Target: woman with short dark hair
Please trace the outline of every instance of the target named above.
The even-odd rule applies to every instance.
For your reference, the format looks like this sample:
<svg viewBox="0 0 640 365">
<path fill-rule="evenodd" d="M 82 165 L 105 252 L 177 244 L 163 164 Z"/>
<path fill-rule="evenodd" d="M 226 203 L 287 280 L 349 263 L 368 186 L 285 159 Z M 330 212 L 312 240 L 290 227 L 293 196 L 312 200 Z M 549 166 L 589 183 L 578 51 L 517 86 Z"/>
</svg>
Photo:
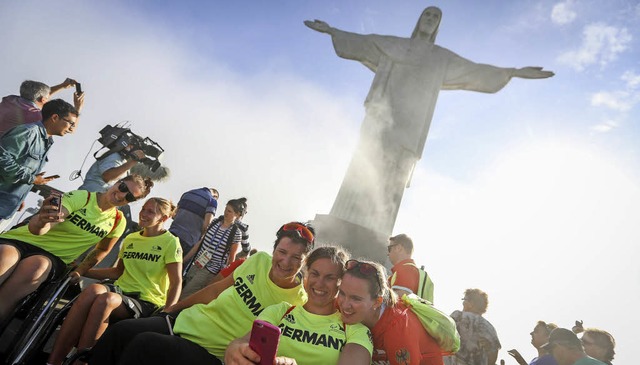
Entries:
<svg viewBox="0 0 640 365">
<path fill-rule="evenodd" d="M 185 298 L 210 284 L 218 273 L 225 267 L 234 260 L 239 247 L 242 241 L 242 230 L 237 223 L 246 214 L 247 208 L 246 198 L 230 199 L 226 205 L 223 216 L 213 220 L 198 243 L 194 245 L 184 259 L 187 263 L 197 254 L 186 275 L 181 298 Z"/>
</svg>

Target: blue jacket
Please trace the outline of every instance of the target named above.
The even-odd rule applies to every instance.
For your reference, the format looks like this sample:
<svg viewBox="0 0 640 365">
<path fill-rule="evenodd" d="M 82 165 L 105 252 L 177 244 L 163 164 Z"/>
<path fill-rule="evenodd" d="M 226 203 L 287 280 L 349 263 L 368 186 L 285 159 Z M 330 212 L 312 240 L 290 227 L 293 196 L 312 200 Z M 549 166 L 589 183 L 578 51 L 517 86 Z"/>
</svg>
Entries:
<svg viewBox="0 0 640 365">
<path fill-rule="evenodd" d="M 0 219 L 8 218 L 14 214 L 32 187 L 36 175 L 41 172 L 43 167 L 47 160 L 47 155 L 53 143 L 52 137 L 48 137 L 42 121 L 37 123 L 19 125 L 7 131 L 0 139 Z"/>
</svg>

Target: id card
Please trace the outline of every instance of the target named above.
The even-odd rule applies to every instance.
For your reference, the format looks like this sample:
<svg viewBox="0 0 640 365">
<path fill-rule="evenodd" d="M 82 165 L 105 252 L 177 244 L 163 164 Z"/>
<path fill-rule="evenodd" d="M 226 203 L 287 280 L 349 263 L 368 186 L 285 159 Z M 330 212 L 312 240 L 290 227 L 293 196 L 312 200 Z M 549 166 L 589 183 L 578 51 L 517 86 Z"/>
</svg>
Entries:
<svg viewBox="0 0 640 365">
<path fill-rule="evenodd" d="M 199 255 L 194 264 L 199 268 L 204 268 L 211 260 L 213 256 L 212 252 L 207 251 L 203 251 L 201 255 Z"/>
</svg>

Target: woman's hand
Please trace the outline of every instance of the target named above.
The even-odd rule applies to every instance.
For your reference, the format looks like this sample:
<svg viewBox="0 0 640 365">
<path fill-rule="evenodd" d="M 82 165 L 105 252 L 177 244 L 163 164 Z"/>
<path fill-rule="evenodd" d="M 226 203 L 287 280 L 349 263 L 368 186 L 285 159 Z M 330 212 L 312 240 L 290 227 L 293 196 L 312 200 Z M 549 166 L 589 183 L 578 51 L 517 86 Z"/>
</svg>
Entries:
<svg viewBox="0 0 640 365">
<path fill-rule="evenodd" d="M 70 281 L 71 284 L 74 285 L 80 282 L 81 278 L 81 276 L 77 271 L 73 271 L 68 275 L 71 280 Z"/>
<path fill-rule="evenodd" d="M 260 359 L 259 355 L 249 347 L 248 336 L 234 340 L 230 343 L 225 352 L 224 359 L 224 363 L 227 365 L 251 365 L 259 363 Z"/>
</svg>

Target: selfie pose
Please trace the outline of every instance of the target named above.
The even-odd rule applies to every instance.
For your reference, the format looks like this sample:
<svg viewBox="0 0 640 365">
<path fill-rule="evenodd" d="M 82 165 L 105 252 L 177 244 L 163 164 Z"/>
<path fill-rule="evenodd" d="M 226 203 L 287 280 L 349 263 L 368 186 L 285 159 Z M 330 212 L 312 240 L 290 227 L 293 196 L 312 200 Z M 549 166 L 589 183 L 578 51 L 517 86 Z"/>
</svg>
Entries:
<svg viewBox="0 0 640 365">
<path fill-rule="evenodd" d="M 53 197 L 46 198 L 40 211 L 32 217 L 27 225 L 20 226 L 0 235 L 0 313 L 0 321 L 6 319 L 20 300 L 35 290 L 48 279 L 56 279 L 62 277 L 70 264 L 90 247 L 95 246 L 84 259 L 69 274 L 76 281 L 106 256 L 119 239 L 126 226 L 126 220 L 116 208 L 145 197 L 149 194 L 154 183 L 137 175 L 131 175 L 119 181 L 105 192 L 97 194 L 79 190 L 66 193 L 58 204 L 52 204 Z"/>
<path fill-rule="evenodd" d="M 304 287 L 310 299 L 302 306 L 294 306 L 288 303 L 279 303 L 266 308 L 257 318 L 282 329 L 275 364 L 290 364 L 321 365 L 332 364 L 365 365 L 370 364 L 373 347 L 371 340 L 371 334 L 367 327 L 359 323 L 344 324 L 335 305 L 335 300 L 348 256 L 346 252 L 340 248 L 328 246 L 316 248 L 305 261 Z M 255 337 L 253 332 L 232 342 L 225 352 L 225 365 L 247 365 L 265 362 L 266 353 L 260 351 L 263 340 L 259 337 Z M 264 337 L 268 338 L 277 336 L 266 330 Z M 278 343 L 267 339 L 267 343 Z M 254 326 L 254 329 L 268 328 Z M 255 339 L 252 344 L 249 339 Z"/>
<path fill-rule="evenodd" d="M 251 327 L 254 320 L 267 307 L 284 301 L 297 306 L 304 304 L 306 297 L 300 272 L 304 260 L 313 247 L 314 233 L 312 228 L 299 222 L 293 222 L 283 225 L 278 231 L 272 256 L 264 252 L 260 252 L 250 257 L 234 271 L 233 275 L 208 286 L 166 310 L 170 314 L 165 317 L 158 316 L 149 318 L 124 320 L 110 327 L 93 349 L 89 364 L 155 364 L 220 364 L 225 350 L 231 341 L 244 335 Z"/>
</svg>

